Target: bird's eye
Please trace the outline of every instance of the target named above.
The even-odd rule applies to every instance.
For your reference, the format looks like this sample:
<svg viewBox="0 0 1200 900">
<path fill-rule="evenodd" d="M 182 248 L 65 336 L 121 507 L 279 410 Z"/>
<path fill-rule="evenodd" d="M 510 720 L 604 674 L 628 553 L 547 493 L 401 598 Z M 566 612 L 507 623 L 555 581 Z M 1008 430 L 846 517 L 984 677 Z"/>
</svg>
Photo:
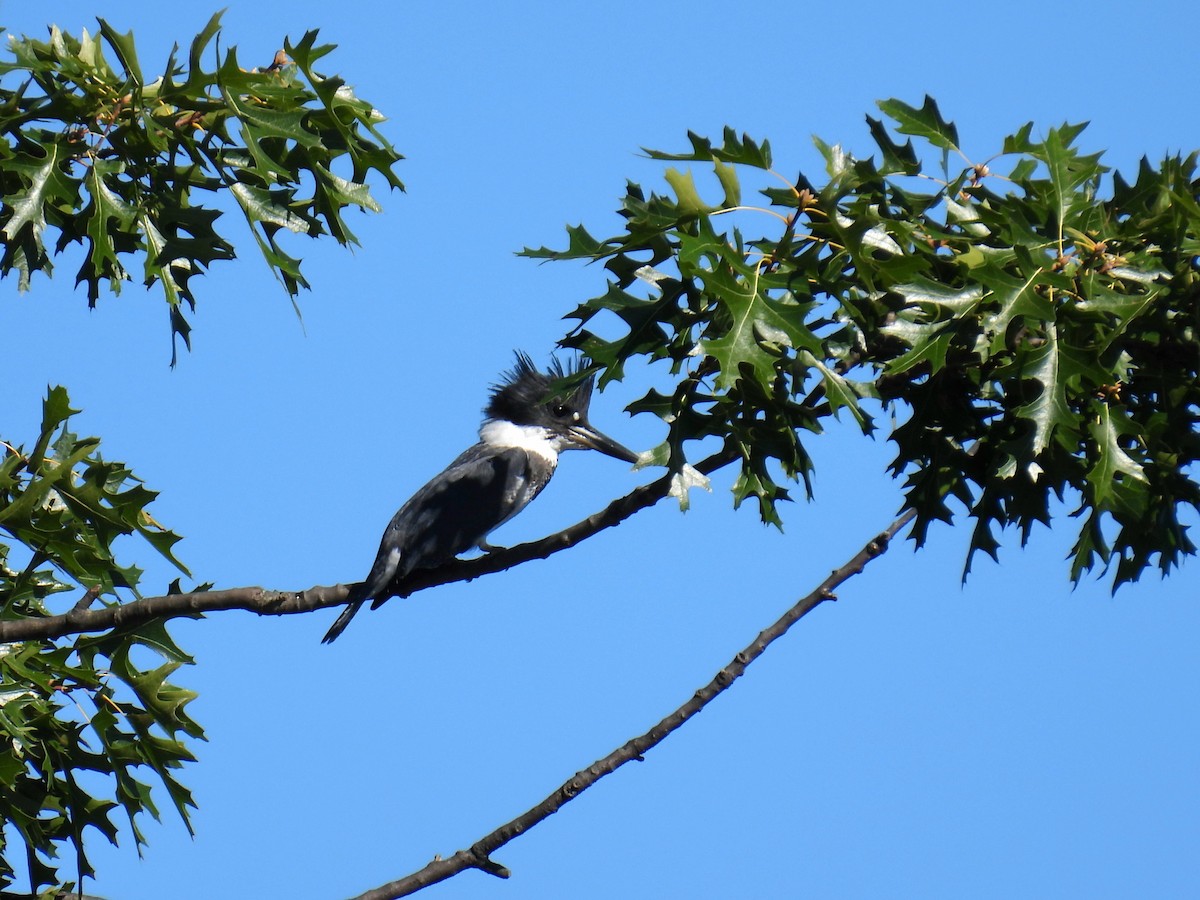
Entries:
<svg viewBox="0 0 1200 900">
<path fill-rule="evenodd" d="M 556 403 L 551 406 L 551 413 L 557 418 L 566 418 L 570 412 L 570 407 L 561 403 Z"/>
</svg>

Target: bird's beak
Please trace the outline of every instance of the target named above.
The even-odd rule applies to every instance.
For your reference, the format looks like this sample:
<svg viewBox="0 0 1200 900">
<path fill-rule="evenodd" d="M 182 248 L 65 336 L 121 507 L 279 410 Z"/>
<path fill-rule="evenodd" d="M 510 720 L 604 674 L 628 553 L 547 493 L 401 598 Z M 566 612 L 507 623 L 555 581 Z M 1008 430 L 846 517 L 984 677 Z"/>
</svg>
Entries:
<svg viewBox="0 0 1200 900">
<path fill-rule="evenodd" d="M 615 458 L 631 463 L 637 462 L 639 455 L 630 450 L 585 422 L 581 422 L 570 427 L 570 436 L 573 442 L 583 448 L 593 449 Z"/>
</svg>

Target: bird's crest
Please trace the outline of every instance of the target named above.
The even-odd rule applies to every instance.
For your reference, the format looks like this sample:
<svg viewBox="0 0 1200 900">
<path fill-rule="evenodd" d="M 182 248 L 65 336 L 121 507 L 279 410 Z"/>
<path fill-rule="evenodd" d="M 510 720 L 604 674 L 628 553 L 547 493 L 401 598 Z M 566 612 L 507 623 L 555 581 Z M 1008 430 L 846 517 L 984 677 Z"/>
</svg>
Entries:
<svg viewBox="0 0 1200 900">
<path fill-rule="evenodd" d="M 565 365 L 557 358 L 552 359 L 550 369 L 544 372 L 538 369 L 528 354 L 517 350 L 515 367 L 504 373 L 500 382 L 492 387 L 490 399 L 483 412 L 488 419 L 509 421 L 519 424 L 533 424 L 554 406 L 564 406 L 586 421 L 595 379 L 591 375 L 571 388 L 563 384 L 578 374 L 584 367 L 584 360 L 573 359 Z"/>
</svg>

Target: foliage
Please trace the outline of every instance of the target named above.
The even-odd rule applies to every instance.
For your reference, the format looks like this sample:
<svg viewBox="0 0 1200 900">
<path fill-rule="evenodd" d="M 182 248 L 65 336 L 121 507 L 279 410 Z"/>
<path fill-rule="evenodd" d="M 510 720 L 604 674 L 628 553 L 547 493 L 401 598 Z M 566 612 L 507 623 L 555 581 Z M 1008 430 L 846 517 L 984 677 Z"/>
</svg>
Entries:
<svg viewBox="0 0 1200 900">
<path fill-rule="evenodd" d="M 191 797 L 173 772 L 193 757 L 180 738 L 204 736 L 184 710 L 194 694 L 166 680 L 190 658 L 174 644 L 160 621 L 59 645 L 47 640 L 0 645 L 0 811 L 22 840 L 33 889 L 62 881 L 55 859 L 62 843 L 75 847 L 77 880 L 92 873 L 84 849 L 84 835 L 90 827 L 116 842 L 117 830 L 109 815 L 122 807 L 140 846 L 139 814 L 158 816 L 157 805 L 139 770 L 151 770 L 186 823 Z M 28 560 L 10 560 L 10 548 L 0 543 L 0 618 L 47 616 L 55 594 L 83 594 L 76 607 L 118 602 L 121 588 L 136 593 L 141 570 L 119 562 L 113 546 L 121 536 L 137 534 L 185 572 L 171 552 L 179 537 L 157 524 L 146 509 L 155 496 L 124 465 L 101 458 L 98 438 L 81 438 L 66 429 L 71 410 L 65 389 L 52 388 L 44 404 L 41 432 L 30 451 L 6 442 L 0 466 L 0 529 L 23 546 Z M 0 888 L 10 884 L 15 872 L 7 851 L 0 854 Z M 147 668 L 141 648 L 150 648 L 160 664 Z"/>
<path fill-rule="evenodd" d="M 630 409 L 660 415 L 671 427 L 658 456 L 681 466 L 688 442 L 718 437 L 741 461 L 734 502 L 756 497 L 763 519 L 780 525 L 778 502 L 788 496 L 777 475 L 808 480 L 813 465 L 801 436 L 821 432 L 830 416 L 849 416 L 867 433 L 880 406 L 894 412 L 895 474 L 905 478 L 906 506 L 917 513 L 914 536 L 923 543 L 931 520 L 952 520 L 952 500 L 976 520 L 970 551 L 998 552 L 994 527 L 1016 526 L 1025 542 L 1035 522 L 1049 523 L 1054 498 L 1071 500 L 1081 524 L 1072 555 L 1071 577 L 1115 563 L 1114 589 L 1156 562 L 1164 573 L 1196 550 L 1179 518 L 1180 506 L 1200 507 L 1196 480 L 1200 293 L 1200 208 L 1195 154 L 1142 165 L 1133 180 L 1115 174 L 1106 190 L 1106 167 L 1074 146 L 1084 126 L 1063 124 L 1036 140 L 1028 124 L 1002 142 L 1005 175 L 964 155 L 956 129 L 928 98 L 920 109 L 892 99 L 879 105 L 892 124 L 866 118 L 877 153 L 864 159 L 817 139 L 828 177 L 818 186 L 802 174 L 792 181 L 773 172 L 770 145 L 726 130 L 721 143 L 690 133 L 691 149 L 677 154 L 647 150 L 652 159 L 711 165 L 719 192 L 713 202 L 703 198 L 691 170 L 666 169 L 666 195 L 629 184 L 620 206 L 625 232 L 603 240 L 573 226 L 566 250 L 526 249 L 534 258 L 602 260 L 611 277 L 605 293 L 578 306 L 568 344 L 585 350 L 606 380 L 620 378 L 630 359 L 666 360 L 680 380 L 671 397 L 651 392 Z M 741 180 L 747 173 L 760 177 L 762 205 L 744 205 Z M 912 141 L 916 137 L 939 161 L 928 173 Z"/>
<path fill-rule="evenodd" d="M 787 480 L 802 480 L 811 495 L 808 439 L 842 417 L 869 435 L 881 410 L 891 413 L 895 474 L 903 479 L 919 543 L 933 521 L 967 513 L 976 520 L 970 550 L 997 554 L 996 527 L 1016 526 L 1026 541 L 1035 522 L 1048 522 L 1056 499 L 1070 499 L 1081 522 L 1070 575 L 1115 565 L 1114 586 L 1136 578 L 1154 562 L 1165 572 L 1195 550 L 1179 517 L 1180 507 L 1200 508 L 1196 481 L 1200 218 L 1195 155 L 1143 163 L 1130 181 L 1074 147 L 1083 126 L 1064 125 L 1035 140 L 1030 124 L 1003 141 L 1004 175 L 965 156 L 955 128 L 928 98 L 920 109 L 894 100 L 880 104 L 892 125 L 867 117 L 876 152 L 865 160 L 818 139 L 827 170 L 822 184 L 775 173 L 770 145 L 726 130 L 721 143 L 693 134 L 684 153 L 647 152 L 655 160 L 711 166 L 715 201 L 690 169 L 666 168 L 666 195 L 629 184 L 620 206 L 625 231 L 604 241 L 574 226 L 566 250 L 526 250 L 537 258 L 601 260 L 611 277 L 604 293 L 579 305 L 567 344 L 587 352 L 603 382 L 621 378 L 630 360 L 663 361 L 677 378 L 669 396 L 652 391 L 631 407 L 667 421 L 669 436 L 653 455 L 687 481 L 696 443 L 719 441 L 740 465 L 734 503 L 754 498 L 764 520 L 780 525 Z M 118 291 L 132 256 L 141 260 L 144 281 L 165 291 L 173 333 L 188 342 L 192 276 L 234 252 L 215 228 L 220 212 L 196 201 L 197 192 L 232 196 L 269 264 L 293 298 L 306 282 L 278 241 L 281 230 L 355 241 L 341 214 L 345 207 L 378 208 L 364 183 L 373 169 L 395 188 L 396 151 L 375 130 L 382 117 L 336 77 L 320 76 L 312 66 L 330 51 L 311 31 L 262 70 L 243 71 L 232 48 L 207 72 L 200 61 L 220 27 L 215 15 L 180 65 L 173 50 L 161 78 L 144 80 L 131 39 L 101 20 L 99 35 L 12 41 L 13 61 L 0 64 L 0 276 L 16 271 L 22 288 L 73 242 L 83 246 L 79 278 L 94 306 L 102 283 Z M 155 620 L 92 637 L 0 644 L 0 889 L 15 874 L 5 837 L 20 836 L 34 889 L 71 878 L 55 863 L 59 848 L 75 849 L 77 882 L 91 872 L 83 844 L 89 828 L 116 841 L 112 812 L 123 809 L 139 847 L 141 813 L 159 814 L 144 770 L 150 769 L 186 823 L 192 799 L 175 774 L 203 732 L 185 711 L 194 694 L 167 681 L 189 659 Z M 176 537 L 147 514 L 153 496 L 124 465 L 102 460 L 97 439 L 73 435 L 66 390 L 52 388 L 45 401 L 42 429 L 30 450 L 5 442 L 0 464 L 0 527 L 20 548 L 0 547 L 0 619 L 39 618 L 61 612 L 55 599 L 81 594 L 73 609 L 137 595 L 141 571 L 117 559 L 118 541 L 137 535 L 172 562 Z M 933 152 L 938 164 L 928 173 L 913 143 Z M 745 178 L 754 180 L 762 201 L 743 201 Z"/>
<path fill-rule="evenodd" d="M 199 201 L 202 193 L 241 211 L 265 259 L 292 298 L 306 285 L 298 260 L 283 251 L 280 232 L 333 236 L 341 244 L 356 242 L 342 210 L 380 208 L 364 182 L 373 169 L 392 187 L 403 187 L 392 169 L 401 158 L 376 129 L 383 117 L 338 77 L 319 74 L 313 66 L 333 50 L 311 31 L 262 69 L 242 69 L 235 49 L 215 53 L 215 69 L 206 71 L 202 59 L 219 32 L 219 13 L 192 42 L 184 66 L 173 49 L 159 78 L 144 79 L 132 37 L 100 19 L 98 35 L 75 37 L 51 27 L 49 41 L 9 38 L 10 60 L 0 61 L 0 276 L 16 273 L 21 289 L 29 288 L 34 272 L 52 272 L 52 258 L 74 243 L 83 247 L 78 279 L 94 307 L 103 284 L 116 293 L 138 264 L 146 286 L 160 285 L 168 305 L 172 333 L 190 346 L 186 310 L 196 309 L 192 276 L 235 254 L 231 242 L 215 228 L 222 211 Z M 168 681 L 176 669 L 192 660 L 172 641 L 161 620 L 72 640 L 0 644 L 0 889 L 13 881 L 15 859 L 22 859 L 34 890 L 92 874 L 83 844 L 90 828 L 116 842 L 112 812 L 122 809 L 140 848 L 142 813 L 160 814 L 149 782 L 158 781 L 186 824 L 192 799 L 175 772 L 193 756 L 183 740 L 204 735 L 185 709 L 195 694 Z M 141 570 L 120 560 L 114 548 L 127 536 L 138 536 L 186 573 L 172 553 L 179 536 L 159 526 L 146 510 L 154 495 L 124 465 L 102 459 L 97 438 L 80 438 L 66 428 L 72 411 L 63 387 L 47 393 L 41 433 L 28 452 L 16 443 L 0 443 L 0 528 L 16 545 L 0 545 L 0 619 L 39 618 L 137 596 Z M 75 868 L 61 871 L 56 857 L 65 845 L 75 850 Z M 24 846 L 15 858 L 5 843 L 16 835 Z M 64 610 L 52 602 L 69 594 L 78 601 Z"/>
<path fill-rule="evenodd" d="M 375 128 L 384 118 L 337 76 L 322 76 L 312 67 L 335 48 L 316 44 L 317 31 L 309 31 L 295 46 L 288 41 L 269 67 L 242 69 L 235 47 L 217 55 L 216 69 L 206 71 L 201 60 L 220 28 L 218 13 L 192 43 L 184 66 L 171 51 L 162 74 L 150 81 L 143 76 L 131 33 L 122 34 L 102 19 L 96 37 L 84 32 L 79 40 L 52 27 L 49 40 L 10 39 L 11 62 L 0 62 L 0 228 L 0 276 L 17 272 L 21 288 L 28 288 L 33 272 L 53 270 L 51 255 L 76 242 L 85 248 L 76 283 L 85 284 L 90 305 L 96 305 L 102 283 L 118 293 L 136 257 L 146 285 L 160 284 L 169 309 L 172 334 L 191 346 L 185 308 L 196 309 L 191 278 L 217 261 L 234 258 L 234 246 L 215 228 L 221 212 L 198 201 L 198 192 L 230 196 L 249 225 L 262 255 L 293 299 L 306 284 L 298 260 L 283 251 L 280 231 L 317 236 L 328 232 L 342 245 L 356 241 L 341 212 L 348 206 L 378 210 L 365 182 L 372 169 L 394 187 L 403 187 L 392 169 L 400 157 Z"/>
</svg>

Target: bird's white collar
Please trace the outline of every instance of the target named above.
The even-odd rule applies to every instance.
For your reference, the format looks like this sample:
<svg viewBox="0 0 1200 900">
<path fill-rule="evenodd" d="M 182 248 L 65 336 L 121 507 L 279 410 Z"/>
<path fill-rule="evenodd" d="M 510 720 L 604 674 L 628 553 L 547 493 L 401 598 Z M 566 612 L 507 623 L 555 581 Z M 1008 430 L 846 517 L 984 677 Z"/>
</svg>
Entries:
<svg viewBox="0 0 1200 900">
<path fill-rule="evenodd" d="M 500 448 L 519 448 L 542 457 L 552 464 L 557 464 L 558 455 L 568 442 L 562 437 L 542 426 L 530 425 L 519 425 L 506 420 L 490 420 L 481 427 L 479 434 L 481 441 L 491 447 Z"/>
</svg>

